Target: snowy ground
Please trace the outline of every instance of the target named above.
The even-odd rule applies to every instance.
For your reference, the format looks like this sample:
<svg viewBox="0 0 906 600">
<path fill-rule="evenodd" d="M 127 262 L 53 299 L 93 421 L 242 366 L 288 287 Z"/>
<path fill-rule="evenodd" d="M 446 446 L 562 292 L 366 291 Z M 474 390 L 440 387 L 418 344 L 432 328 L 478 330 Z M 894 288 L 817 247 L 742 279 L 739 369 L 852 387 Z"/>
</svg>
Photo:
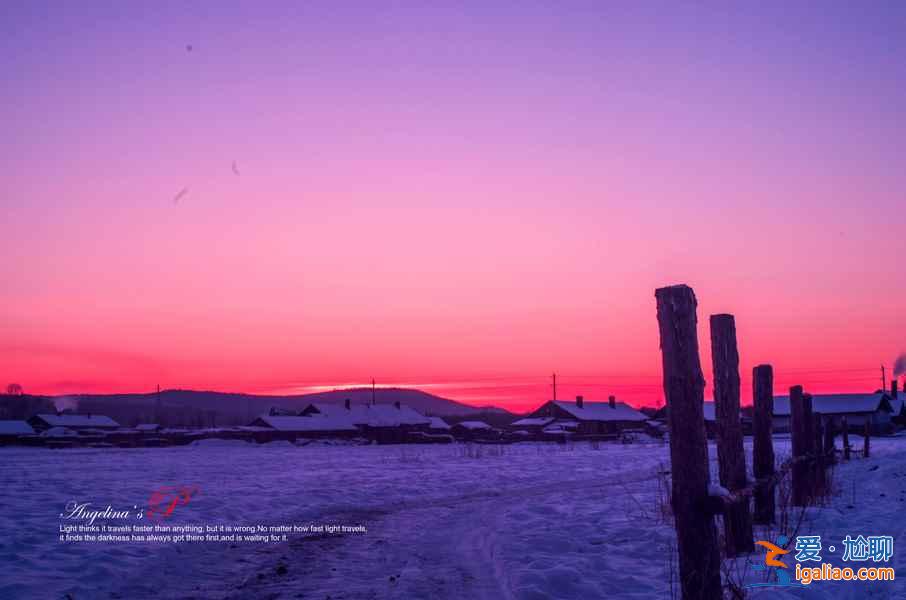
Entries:
<svg viewBox="0 0 906 600">
<path fill-rule="evenodd" d="M 528 599 L 557 598 L 671 598 L 674 538 L 671 522 L 660 513 L 669 450 L 662 444 L 464 446 L 297 447 L 289 445 L 201 444 L 196 446 L 154 449 L 82 449 L 58 451 L 27 448 L 0 448 L 0 570 L 0 598 L 202 598 L 323 598 L 340 599 L 426 598 Z M 98 506 L 128 507 L 145 503 L 153 487 L 196 484 L 201 490 L 188 506 L 178 508 L 171 522 L 271 524 L 317 522 L 367 525 L 368 534 L 306 538 L 275 545 L 219 545 L 211 543 L 154 547 L 129 545 L 65 545 L 58 541 L 59 512 L 68 500 L 89 501 Z M 893 563 L 899 577 L 906 578 L 906 548 L 899 550 L 906 525 L 906 438 L 873 439 L 873 457 L 839 466 L 835 473 L 836 495 L 825 508 L 809 510 L 799 532 L 836 539 L 858 534 L 895 536 Z M 819 582 L 806 589 L 768 588 L 750 598 L 896 598 L 906 596 L 906 586 L 902 582 L 865 584 Z M 741 560 L 729 575 L 744 582 L 760 580 Z M 776 439 L 778 459 L 788 453 L 789 441 Z M 756 533 L 772 540 L 777 531 Z M 762 563 L 760 551 L 750 559 Z"/>
</svg>

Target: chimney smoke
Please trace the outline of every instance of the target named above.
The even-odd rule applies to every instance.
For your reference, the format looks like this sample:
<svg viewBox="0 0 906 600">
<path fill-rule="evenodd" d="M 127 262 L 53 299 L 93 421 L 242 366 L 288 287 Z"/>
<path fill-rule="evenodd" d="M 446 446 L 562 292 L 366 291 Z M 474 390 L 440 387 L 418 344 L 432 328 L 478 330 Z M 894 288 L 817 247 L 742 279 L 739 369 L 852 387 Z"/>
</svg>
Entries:
<svg viewBox="0 0 906 600">
<path fill-rule="evenodd" d="M 902 375 L 906 375 L 906 353 L 901 353 L 896 359 L 893 366 L 893 376 L 894 378 L 898 377 Z"/>
</svg>

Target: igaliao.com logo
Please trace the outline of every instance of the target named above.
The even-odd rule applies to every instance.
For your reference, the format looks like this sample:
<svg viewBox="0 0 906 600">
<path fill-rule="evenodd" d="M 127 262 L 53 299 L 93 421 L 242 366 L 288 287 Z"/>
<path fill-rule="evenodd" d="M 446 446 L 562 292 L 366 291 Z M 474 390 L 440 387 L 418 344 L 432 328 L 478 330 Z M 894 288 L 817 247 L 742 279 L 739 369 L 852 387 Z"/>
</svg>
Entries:
<svg viewBox="0 0 906 600">
<path fill-rule="evenodd" d="M 791 551 L 781 548 L 789 542 L 788 537 L 780 535 L 776 540 L 776 544 L 763 540 L 756 541 L 756 544 L 765 548 L 766 552 L 764 560 L 764 565 L 754 565 L 753 569 L 757 571 L 766 571 L 773 568 L 777 581 L 769 582 L 751 583 L 744 586 L 752 588 L 757 587 L 804 587 L 803 585 L 792 581 L 788 572 L 781 569 L 788 569 L 788 567 L 783 561 L 778 559 L 778 557 L 789 553 Z"/>
<path fill-rule="evenodd" d="M 785 536 L 779 536 L 775 544 L 761 539 L 755 543 L 764 548 L 766 552 L 763 565 L 753 565 L 753 570 L 773 572 L 776 580 L 743 585 L 748 588 L 765 587 L 805 587 L 817 581 L 894 581 L 896 576 L 895 569 L 888 567 L 836 567 L 821 558 L 822 547 L 821 536 L 810 535 L 796 537 L 795 554 L 796 565 L 792 579 L 787 566 L 781 558 L 792 551 L 783 548 L 791 541 Z M 844 562 L 854 561 L 863 562 L 870 560 L 876 563 L 888 563 L 893 553 L 893 536 L 860 535 L 854 539 L 848 535 L 843 541 L 844 551 L 842 558 Z M 831 553 L 835 552 L 835 546 L 829 545 L 826 549 Z"/>
</svg>

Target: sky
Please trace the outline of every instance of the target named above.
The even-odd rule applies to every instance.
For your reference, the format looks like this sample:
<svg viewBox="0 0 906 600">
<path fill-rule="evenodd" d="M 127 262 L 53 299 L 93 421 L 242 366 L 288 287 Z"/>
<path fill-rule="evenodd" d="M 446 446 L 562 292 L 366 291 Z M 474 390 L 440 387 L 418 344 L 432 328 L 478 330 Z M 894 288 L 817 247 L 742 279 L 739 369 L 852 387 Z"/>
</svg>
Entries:
<svg viewBox="0 0 906 600">
<path fill-rule="evenodd" d="M 283 394 L 366 383 L 413 386 L 470 403 L 528 410 L 551 397 L 551 373 L 558 373 L 558 398 L 621 399 L 638 406 L 663 404 L 654 289 L 687 282 L 697 293 L 702 364 L 710 381 L 709 314 L 727 312 L 737 316 L 744 404 L 751 402 L 751 368 L 765 362 L 775 367 L 777 394 L 796 383 L 811 391 L 873 391 L 906 344 L 906 118 L 906 6 L 897 2 L 756 3 L 466 2 L 437 7 L 421 2 L 8 2 L 0 6 L 1 132 L 0 255 L 0 378 L 34 393 L 120 392 L 172 387 Z"/>
</svg>

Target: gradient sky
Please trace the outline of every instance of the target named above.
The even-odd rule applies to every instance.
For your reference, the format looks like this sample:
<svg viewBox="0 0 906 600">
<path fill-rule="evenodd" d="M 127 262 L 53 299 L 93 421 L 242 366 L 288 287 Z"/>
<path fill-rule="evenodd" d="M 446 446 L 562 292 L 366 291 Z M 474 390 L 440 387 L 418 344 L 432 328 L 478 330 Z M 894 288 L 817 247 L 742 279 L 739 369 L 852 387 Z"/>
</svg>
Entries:
<svg viewBox="0 0 906 600">
<path fill-rule="evenodd" d="M 472 2 L 440 7 L 421 2 L 196 2 L 162 3 L 5 1 L 0 8 L 0 101 L 1 255 L 0 377 L 35 393 L 141 391 L 157 386 L 276 393 L 365 382 L 412 385 L 468 402 L 527 409 L 550 397 L 549 373 L 561 373 L 559 395 L 598 399 L 612 393 L 635 404 L 662 404 L 654 288 L 686 282 L 698 293 L 702 363 L 710 377 L 707 315 L 727 311 L 738 317 L 744 403 L 749 403 L 751 366 L 765 361 L 776 365 L 778 390 L 798 382 L 813 391 L 873 390 L 880 385 L 880 369 L 906 348 L 906 6 L 901 2 L 715 4 L 568 2 Z"/>
</svg>

